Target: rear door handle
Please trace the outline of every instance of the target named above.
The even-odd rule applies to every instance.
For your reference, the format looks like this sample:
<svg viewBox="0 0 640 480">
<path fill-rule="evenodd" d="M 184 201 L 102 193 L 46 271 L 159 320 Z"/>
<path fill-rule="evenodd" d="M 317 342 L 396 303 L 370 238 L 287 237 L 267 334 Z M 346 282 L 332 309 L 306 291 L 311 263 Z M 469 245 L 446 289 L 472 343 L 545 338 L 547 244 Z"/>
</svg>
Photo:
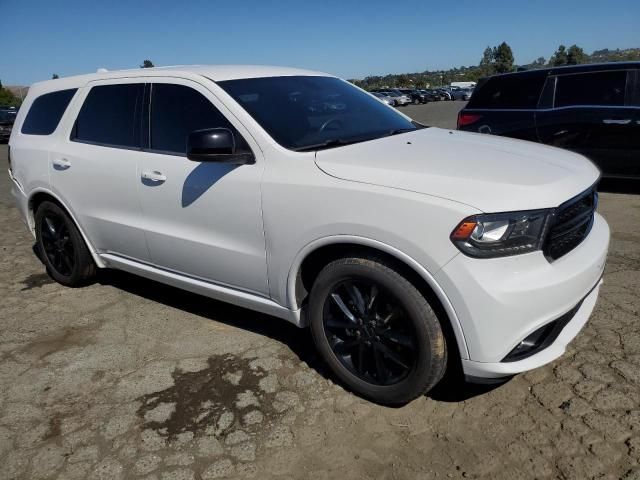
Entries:
<svg viewBox="0 0 640 480">
<path fill-rule="evenodd" d="M 71 167 L 71 163 L 68 159 L 64 158 L 57 158 L 59 159 L 54 159 L 52 162 L 54 169 L 59 170 L 65 170 Z"/>
<path fill-rule="evenodd" d="M 605 119 L 604 118 L 603 123 L 609 125 L 626 125 L 631 123 L 631 119 Z"/>
<path fill-rule="evenodd" d="M 146 170 L 141 173 L 141 176 L 143 180 L 160 183 L 165 182 L 167 178 L 166 175 L 165 175 L 161 173 L 163 172 Z"/>
</svg>

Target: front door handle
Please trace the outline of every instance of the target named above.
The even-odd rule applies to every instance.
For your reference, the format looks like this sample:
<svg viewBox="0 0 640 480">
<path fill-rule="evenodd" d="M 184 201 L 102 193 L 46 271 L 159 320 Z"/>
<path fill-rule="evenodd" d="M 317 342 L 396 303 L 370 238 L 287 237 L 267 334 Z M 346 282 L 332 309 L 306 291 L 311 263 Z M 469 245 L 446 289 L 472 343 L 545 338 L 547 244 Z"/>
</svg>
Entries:
<svg viewBox="0 0 640 480">
<path fill-rule="evenodd" d="M 161 183 L 165 182 L 167 178 L 166 175 L 165 175 L 161 173 L 163 172 L 146 170 L 141 173 L 141 175 L 142 179 L 148 181 L 157 183 Z"/>
<path fill-rule="evenodd" d="M 631 123 L 631 119 L 605 119 L 604 118 L 603 123 L 609 125 L 626 125 Z"/>
<path fill-rule="evenodd" d="M 64 158 L 57 158 L 52 161 L 52 162 L 54 169 L 59 170 L 65 170 L 71 167 L 71 163 L 68 159 Z"/>
</svg>

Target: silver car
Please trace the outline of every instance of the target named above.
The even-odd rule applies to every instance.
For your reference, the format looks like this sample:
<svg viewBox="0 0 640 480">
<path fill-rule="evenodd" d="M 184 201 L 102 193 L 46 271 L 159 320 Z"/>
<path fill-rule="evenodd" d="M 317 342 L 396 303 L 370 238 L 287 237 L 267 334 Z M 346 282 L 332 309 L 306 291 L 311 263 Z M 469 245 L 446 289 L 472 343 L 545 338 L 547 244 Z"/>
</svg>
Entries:
<svg viewBox="0 0 640 480">
<path fill-rule="evenodd" d="M 396 102 L 395 99 L 382 93 L 378 92 L 371 92 L 372 94 L 382 102 L 388 105 L 392 106 L 396 106 Z"/>
</svg>

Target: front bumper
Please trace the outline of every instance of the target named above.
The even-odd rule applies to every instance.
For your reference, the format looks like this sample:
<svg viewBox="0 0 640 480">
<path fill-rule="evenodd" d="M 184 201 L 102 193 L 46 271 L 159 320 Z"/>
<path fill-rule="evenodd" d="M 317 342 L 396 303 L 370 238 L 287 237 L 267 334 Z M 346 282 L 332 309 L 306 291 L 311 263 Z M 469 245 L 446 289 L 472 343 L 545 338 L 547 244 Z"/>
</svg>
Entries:
<svg viewBox="0 0 640 480">
<path fill-rule="evenodd" d="M 609 244 L 609 229 L 605 220 L 596 212 L 592 229 L 585 240 L 569 253 L 550 263 L 541 252 L 494 259 L 474 259 L 461 254 L 457 256 L 438 272 L 436 279 L 449 297 L 461 324 L 469 357 L 462 359 L 464 374 L 473 377 L 493 378 L 508 376 L 538 367 L 550 362 L 563 354 L 567 345 L 585 324 L 596 302 Z M 533 355 L 517 361 L 504 361 L 505 357 L 524 339 L 543 326 L 561 317 L 576 307 L 582 301 L 581 305 L 553 342 Z"/>
</svg>

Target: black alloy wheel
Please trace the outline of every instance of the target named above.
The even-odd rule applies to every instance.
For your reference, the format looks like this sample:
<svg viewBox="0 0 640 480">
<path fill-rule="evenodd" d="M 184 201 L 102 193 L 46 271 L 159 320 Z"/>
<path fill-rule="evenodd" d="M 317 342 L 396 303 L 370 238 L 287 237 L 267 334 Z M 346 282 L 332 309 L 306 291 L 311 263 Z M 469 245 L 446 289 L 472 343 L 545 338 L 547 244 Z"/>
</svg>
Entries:
<svg viewBox="0 0 640 480">
<path fill-rule="evenodd" d="M 56 272 L 63 276 L 71 276 L 75 266 L 75 249 L 71 240 L 69 230 L 63 218 L 52 212 L 48 212 L 42 216 L 40 228 L 42 241 L 42 249 L 50 264 Z"/>
<path fill-rule="evenodd" d="M 377 385 L 392 385 L 404 379 L 415 366 L 417 355 L 414 332 L 411 324 L 398 300 L 380 285 L 370 280 L 354 278 L 337 284 L 326 299 L 323 318 L 325 333 L 334 354 L 350 372 L 366 382 Z"/>
<path fill-rule="evenodd" d="M 44 201 L 38 207 L 35 214 L 35 224 L 37 247 L 41 259 L 45 265 L 50 276 L 59 283 L 71 287 L 86 285 L 96 275 L 96 266 L 80 232 L 67 212 L 59 205 L 51 201 Z"/>
<path fill-rule="evenodd" d="M 381 404 L 404 404 L 425 393 L 440 381 L 446 369 L 447 361 L 447 345 L 440 322 L 426 298 L 403 274 L 403 267 L 390 259 L 379 257 L 372 253 L 359 256 L 347 256 L 333 260 L 322 268 L 312 285 L 306 310 L 314 342 L 323 359 L 342 383 L 355 393 Z"/>
</svg>

